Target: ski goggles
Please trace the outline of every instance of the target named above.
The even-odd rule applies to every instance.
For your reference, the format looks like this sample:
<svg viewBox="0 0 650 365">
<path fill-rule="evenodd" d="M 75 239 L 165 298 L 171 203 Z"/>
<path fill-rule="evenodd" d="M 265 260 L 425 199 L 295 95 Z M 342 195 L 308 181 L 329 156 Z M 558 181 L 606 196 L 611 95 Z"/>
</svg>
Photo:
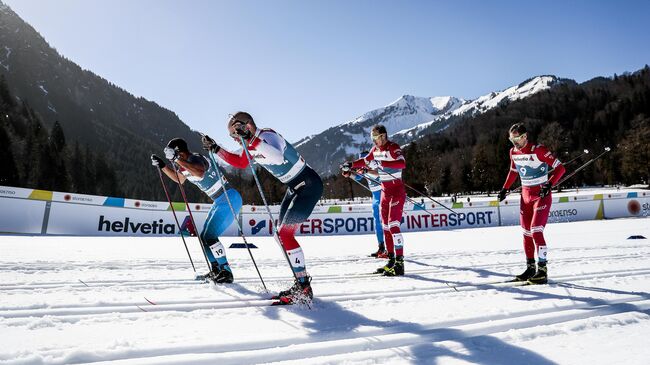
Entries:
<svg viewBox="0 0 650 365">
<path fill-rule="evenodd" d="M 509 139 L 512 143 L 518 142 L 527 136 L 527 133 L 524 133 L 518 136 L 510 136 Z"/>
<path fill-rule="evenodd" d="M 377 140 L 381 137 L 386 135 L 382 133 L 383 134 L 371 134 L 371 137 L 373 141 Z"/>
</svg>

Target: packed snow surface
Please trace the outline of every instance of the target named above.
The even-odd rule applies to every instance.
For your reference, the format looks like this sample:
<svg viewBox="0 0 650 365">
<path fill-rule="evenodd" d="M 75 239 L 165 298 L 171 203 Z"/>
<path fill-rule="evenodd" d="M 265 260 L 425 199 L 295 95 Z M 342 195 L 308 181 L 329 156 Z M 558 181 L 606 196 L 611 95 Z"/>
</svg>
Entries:
<svg viewBox="0 0 650 365">
<path fill-rule="evenodd" d="M 648 364 L 650 353 L 650 242 L 646 239 L 627 239 L 631 236 L 650 236 L 649 218 L 615 220 L 552 224 L 544 231 L 549 245 L 550 285 L 520 286 L 499 283 L 524 270 L 520 227 L 505 227 L 412 233 L 405 234 L 406 276 L 391 278 L 369 274 L 384 262 L 366 256 L 377 247 L 373 236 L 300 237 L 316 297 L 309 309 L 306 305 L 271 307 L 245 249 L 227 249 L 236 280 L 233 284 L 217 286 L 196 281 L 181 238 L 125 238 L 0 236 L 0 364 L 66 364 L 71 363 L 154 364 L 245 364 L 268 363 L 301 364 Z M 270 292 L 287 288 L 291 283 L 291 272 L 273 238 L 249 237 L 258 248 L 252 250 Z M 187 239 L 198 272 L 206 271 L 195 237 Z M 224 238 L 227 247 L 241 238 Z"/>
</svg>

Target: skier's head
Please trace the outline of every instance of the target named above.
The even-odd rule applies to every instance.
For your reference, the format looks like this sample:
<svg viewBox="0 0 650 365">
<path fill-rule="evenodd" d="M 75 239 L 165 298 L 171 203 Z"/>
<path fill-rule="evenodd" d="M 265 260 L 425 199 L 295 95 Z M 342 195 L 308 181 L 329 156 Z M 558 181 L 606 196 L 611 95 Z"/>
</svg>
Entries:
<svg viewBox="0 0 650 365">
<path fill-rule="evenodd" d="M 177 150 L 179 152 L 188 152 L 189 154 L 189 151 L 187 143 L 184 139 L 180 138 L 173 138 L 168 142 L 167 147 Z"/>
<path fill-rule="evenodd" d="M 172 138 L 168 143 L 166 147 L 177 151 L 179 156 L 180 156 L 185 159 L 190 153 L 187 143 L 184 139 L 180 138 Z"/>
<path fill-rule="evenodd" d="M 227 125 L 228 131 L 231 137 L 240 142 L 240 136 L 247 140 L 251 138 L 255 133 L 257 128 L 253 118 L 249 113 L 241 111 L 235 113 L 230 115 Z"/>
<path fill-rule="evenodd" d="M 528 143 L 526 126 L 522 123 L 516 123 L 510 127 L 509 132 L 509 139 L 514 146 L 519 149 L 524 147 Z"/>
<path fill-rule="evenodd" d="M 381 147 L 387 143 L 388 142 L 387 133 L 385 126 L 378 124 L 373 127 L 371 131 L 371 137 L 374 143 L 377 147 Z"/>
</svg>

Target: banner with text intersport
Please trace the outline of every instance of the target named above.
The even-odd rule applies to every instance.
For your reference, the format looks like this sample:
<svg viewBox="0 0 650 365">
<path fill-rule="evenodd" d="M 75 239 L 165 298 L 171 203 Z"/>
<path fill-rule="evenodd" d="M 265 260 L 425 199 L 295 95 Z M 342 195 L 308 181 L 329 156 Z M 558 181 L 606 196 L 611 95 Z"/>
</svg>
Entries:
<svg viewBox="0 0 650 365">
<path fill-rule="evenodd" d="M 0 233 L 11 234 L 73 235 L 94 236 L 155 236 L 178 235 L 180 231 L 173 214 L 172 207 L 181 225 L 187 224 L 190 215 L 184 203 L 155 202 L 121 198 L 76 194 L 0 186 Z M 453 212 L 438 205 L 424 201 L 420 205 L 406 204 L 401 226 L 403 232 L 474 228 L 519 224 L 519 198 L 514 196 L 501 203 L 485 198 L 475 198 L 470 202 L 457 203 L 441 198 L 441 202 L 451 208 Z M 650 191 L 641 189 L 594 190 L 578 193 L 563 193 L 553 197 L 553 204 L 549 216 L 549 223 L 632 217 L 647 218 L 650 214 Z M 348 204 L 317 205 L 308 220 L 298 226 L 298 235 L 344 235 L 373 233 L 375 228 L 371 205 L 358 203 Z M 251 236 L 268 236 L 272 234 L 273 225 L 265 208 L 258 206 L 244 206 L 238 215 L 244 234 Z M 200 231 L 212 205 L 191 203 L 189 207 Z M 234 222 L 222 235 L 227 236 L 237 236 L 239 231 Z M 279 206 L 271 206 L 271 213 L 276 220 L 279 212 Z"/>
</svg>

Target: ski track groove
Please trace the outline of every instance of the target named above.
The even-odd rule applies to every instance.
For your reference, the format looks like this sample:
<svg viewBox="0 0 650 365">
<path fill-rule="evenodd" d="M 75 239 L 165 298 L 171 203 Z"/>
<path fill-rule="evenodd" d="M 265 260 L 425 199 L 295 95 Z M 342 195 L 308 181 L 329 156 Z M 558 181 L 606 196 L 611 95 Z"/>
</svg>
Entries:
<svg viewBox="0 0 650 365">
<path fill-rule="evenodd" d="M 45 289 L 64 287 L 69 288 L 86 288 L 115 286 L 150 287 L 153 285 L 168 285 L 172 284 L 178 286 L 206 284 L 202 281 L 190 279 L 154 279 L 148 280 L 144 279 L 136 280 L 97 280 L 95 281 L 78 279 L 78 281 L 54 282 L 43 282 L 36 284 L 19 283 L 11 284 L 0 284 L 0 290 L 22 290 Z M 646 257 L 638 253 L 633 254 L 613 255 L 560 259 L 553 260 L 553 263 L 565 263 L 578 262 L 587 260 L 592 261 L 626 258 L 634 259 Z M 350 278 L 374 278 L 378 275 L 371 273 L 351 273 L 340 275 L 313 275 L 314 279 L 319 282 L 346 280 Z M 429 269 L 416 269 L 407 271 L 407 275 L 440 274 L 461 270 L 464 268 L 444 268 L 448 265 L 427 265 L 435 268 Z M 467 268 L 469 270 L 497 268 L 509 268 L 522 266 L 520 261 L 512 262 L 475 265 Z M 236 283 L 246 284 L 259 282 L 259 278 L 255 277 L 244 277 L 240 279 L 236 279 Z M 264 280 L 268 282 L 285 281 L 291 279 L 287 276 L 267 276 Z M 406 262 L 413 263 L 416 259 L 407 259 Z M 384 261 L 374 259 L 376 261 L 371 261 L 379 264 Z M 320 262 L 315 261 L 311 266 L 317 266 Z"/>
<path fill-rule="evenodd" d="M 150 299 L 144 298 L 138 302 L 121 302 L 84 305 L 80 304 L 62 304 L 46 308 L 32 309 L 0 308 L 0 318 L 11 319 L 52 316 L 69 317 L 67 316 L 78 317 L 101 314 L 116 313 L 166 312 L 171 311 L 189 312 L 197 310 L 208 310 L 265 307 L 270 306 L 273 300 L 250 296 L 222 300 L 202 299 L 187 301 L 162 301 L 152 300 L 155 305 L 147 303 Z M 482 283 L 459 283 L 455 285 L 446 284 L 427 288 L 378 291 L 357 292 L 353 294 L 330 293 L 317 296 L 316 302 L 322 302 L 333 301 L 337 302 L 400 297 L 408 297 L 439 294 L 448 294 L 489 289 L 506 289 L 525 285 L 525 282 L 491 282 Z M 549 285 L 568 283 L 578 281 L 614 277 L 629 277 L 650 275 L 650 269 L 639 269 L 635 270 L 619 270 L 553 277 Z M 525 288 L 543 288 L 548 286 L 543 285 L 539 286 L 531 285 Z"/>
<path fill-rule="evenodd" d="M 137 350 L 130 350 L 126 353 L 118 351 L 106 351 L 96 355 L 98 361 L 90 362 L 99 365 L 105 361 L 115 365 L 122 363 L 155 364 L 183 364 L 190 360 L 187 355 L 192 356 L 193 363 L 217 363 L 221 365 L 246 363 L 250 364 L 267 363 L 279 361 L 303 360 L 307 361 L 315 357 L 320 359 L 340 355 L 361 352 L 368 352 L 422 345 L 434 346 L 435 343 L 446 341 L 457 341 L 480 336 L 494 335 L 502 332 L 556 324 L 635 311 L 650 311 L 650 296 L 620 298 L 615 300 L 595 300 L 595 303 L 579 303 L 499 314 L 432 323 L 403 323 L 387 327 L 368 329 L 354 332 L 338 330 L 333 340 L 332 334 L 286 337 L 281 339 L 238 343 L 167 347 L 161 348 L 141 348 Z M 63 350 L 45 350 L 41 355 L 51 359 L 62 359 L 51 363 L 76 363 L 65 361 Z"/>
</svg>

